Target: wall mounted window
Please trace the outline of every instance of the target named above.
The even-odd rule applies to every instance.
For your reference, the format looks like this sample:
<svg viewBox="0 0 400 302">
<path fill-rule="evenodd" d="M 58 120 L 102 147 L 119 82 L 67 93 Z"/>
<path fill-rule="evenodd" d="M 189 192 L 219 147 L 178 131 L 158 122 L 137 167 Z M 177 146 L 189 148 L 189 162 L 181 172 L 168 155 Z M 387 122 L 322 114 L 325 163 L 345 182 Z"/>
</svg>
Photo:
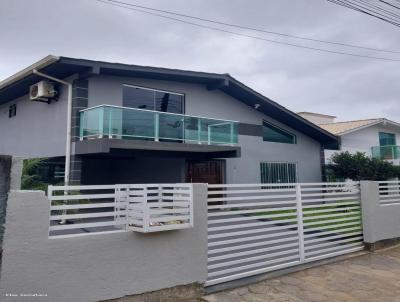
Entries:
<svg viewBox="0 0 400 302">
<path fill-rule="evenodd" d="M 142 109 L 166 112 L 184 114 L 184 94 L 147 88 L 143 87 L 128 85 L 123 85 L 123 106 L 126 107 Z"/>
<path fill-rule="evenodd" d="M 263 140 L 265 141 L 281 143 L 296 144 L 297 140 L 295 135 L 272 124 L 268 122 L 264 121 L 263 122 Z"/>
<path fill-rule="evenodd" d="M 297 164 L 289 162 L 260 162 L 261 179 L 261 183 L 295 183 L 298 181 L 297 176 Z"/>
<path fill-rule="evenodd" d="M 396 139 L 395 134 L 391 133 L 379 132 L 379 140 L 380 146 L 392 146 L 396 145 Z"/>
<path fill-rule="evenodd" d="M 12 117 L 16 116 L 17 106 L 16 104 L 12 104 L 14 105 L 10 105 L 9 108 L 9 118 L 13 118 Z"/>
</svg>

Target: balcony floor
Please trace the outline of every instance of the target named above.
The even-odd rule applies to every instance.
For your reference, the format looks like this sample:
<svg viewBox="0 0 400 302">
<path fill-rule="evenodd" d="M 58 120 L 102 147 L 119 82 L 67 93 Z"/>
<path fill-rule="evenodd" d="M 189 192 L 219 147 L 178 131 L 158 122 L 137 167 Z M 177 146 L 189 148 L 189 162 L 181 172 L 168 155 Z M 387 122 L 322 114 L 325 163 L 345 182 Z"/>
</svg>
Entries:
<svg viewBox="0 0 400 302">
<path fill-rule="evenodd" d="M 170 142 L 162 142 L 139 140 L 103 138 L 99 138 L 95 139 L 92 139 L 75 142 L 75 154 L 79 155 L 100 154 L 108 154 L 112 152 L 124 151 L 141 152 L 145 151 L 149 156 L 152 152 L 158 155 L 162 153 L 166 155 L 174 155 L 180 157 L 190 157 L 198 155 L 202 157 L 217 158 L 227 158 L 240 157 L 240 146 L 218 145 L 211 145 L 193 144 Z"/>
</svg>

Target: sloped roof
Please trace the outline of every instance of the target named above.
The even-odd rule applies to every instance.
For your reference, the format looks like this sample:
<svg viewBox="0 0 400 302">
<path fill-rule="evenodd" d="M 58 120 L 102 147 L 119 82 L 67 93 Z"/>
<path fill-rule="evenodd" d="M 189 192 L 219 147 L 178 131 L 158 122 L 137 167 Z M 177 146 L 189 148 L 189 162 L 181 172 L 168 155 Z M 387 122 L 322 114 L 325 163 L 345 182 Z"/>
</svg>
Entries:
<svg viewBox="0 0 400 302">
<path fill-rule="evenodd" d="M 296 113 L 300 115 L 304 114 L 317 116 L 324 117 L 336 118 L 336 116 L 324 114 L 312 112 L 304 111 L 302 112 L 298 112 Z"/>
<path fill-rule="evenodd" d="M 357 129 L 376 124 L 381 122 L 385 120 L 386 119 L 380 118 L 374 118 L 370 119 L 367 119 L 350 121 L 342 122 L 338 122 L 326 124 L 320 124 L 319 126 L 324 129 L 333 134 L 337 135 L 341 135 L 345 133 L 357 130 Z"/>
<path fill-rule="evenodd" d="M 76 74 L 84 75 L 91 74 L 100 75 L 98 74 L 128 77 L 138 77 L 172 81 L 205 84 L 208 90 L 218 89 L 244 103 L 252 108 L 257 107 L 259 111 L 311 137 L 325 145 L 333 145 L 337 146 L 338 140 L 336 136 L 303 118 L 279 104 L 255 91 L 241 82 L 237 80 L 228 74 L 220 74 L 154 67 L 97 61 L 65 57 L 47 56 L 47 57 L 10 77 L 0 82 L 0 104 L 5 103 L 28 93 L 29 91 L 29 86 L 41 80 L 39 76 L 33 73 L 34 69 L 42 72 L 57 78 L 65 78 L 71 75 Z"/>
</svg>

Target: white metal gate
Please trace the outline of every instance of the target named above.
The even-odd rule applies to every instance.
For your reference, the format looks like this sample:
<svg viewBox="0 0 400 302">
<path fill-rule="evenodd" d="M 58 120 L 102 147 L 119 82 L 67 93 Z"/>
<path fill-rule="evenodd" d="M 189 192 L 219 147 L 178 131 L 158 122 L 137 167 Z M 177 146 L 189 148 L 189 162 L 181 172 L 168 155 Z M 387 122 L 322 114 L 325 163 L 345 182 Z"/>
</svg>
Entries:
<svg viewBox="0 0 400 302">
<path fill-rule="evenodd" d="M 239 184 L 217 185 L 209 185 L 208 194 L 208 277 L 207 286 L 321 259 L 335 256 L 356 251 L 363 249 L 359 183 L 354 182 L 337 183 Z"/>
</svg>

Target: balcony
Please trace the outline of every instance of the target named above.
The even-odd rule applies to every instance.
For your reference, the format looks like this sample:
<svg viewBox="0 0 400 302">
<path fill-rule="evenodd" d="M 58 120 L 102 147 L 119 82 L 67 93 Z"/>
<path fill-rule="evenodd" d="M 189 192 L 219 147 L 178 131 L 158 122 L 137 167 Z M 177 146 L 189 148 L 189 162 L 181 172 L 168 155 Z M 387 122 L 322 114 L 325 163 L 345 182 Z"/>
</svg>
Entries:
<svg viewBox="0 0 400 302">
<path fill-rule="evenodd" d="M 383 160 L 396 160 L 400 159 L 400 146 L 392 145 L 388 146 L 376 146 L 372 147 L 372 157 L 375 158 Z"/>
<path fill-rule="evenodd" d="M 211 145 L 220 145 L 234 146 L 238 144 L 238 123 L 233 121 L 215 119 L 154 111 L 105 105 L 85 109 L 80 112 L 80 140 L 86 140 L 104 138 L 130 140 L 136 140 L 188 144 Z"/>
</svg>

